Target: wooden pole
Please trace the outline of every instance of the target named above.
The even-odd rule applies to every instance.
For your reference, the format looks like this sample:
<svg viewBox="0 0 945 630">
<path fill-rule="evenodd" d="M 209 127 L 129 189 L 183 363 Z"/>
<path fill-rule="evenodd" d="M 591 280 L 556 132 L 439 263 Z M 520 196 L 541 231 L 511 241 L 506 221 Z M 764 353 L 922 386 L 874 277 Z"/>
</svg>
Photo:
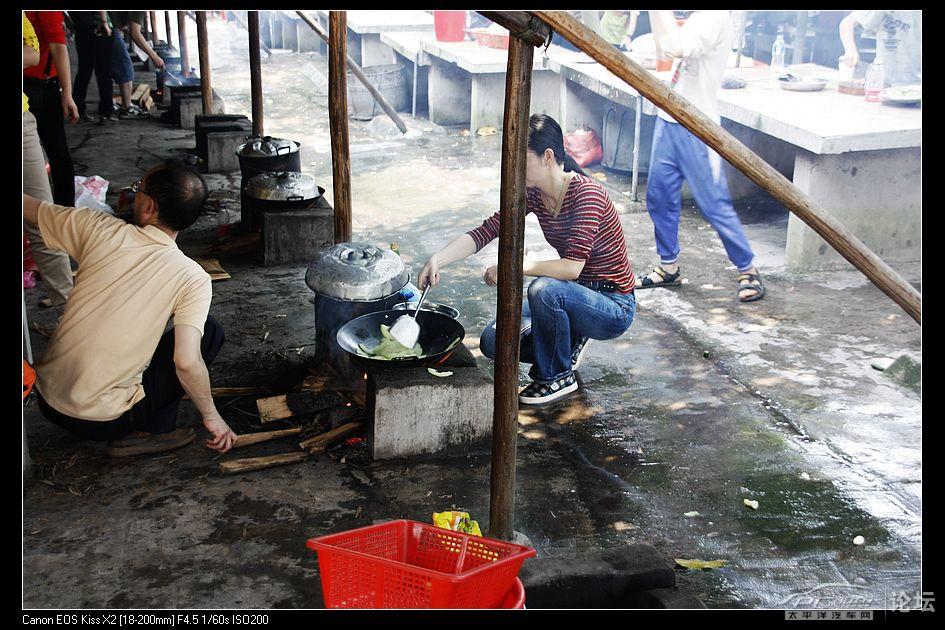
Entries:
<svg viewBox="0 0 945 630">
<path fill-rule="evenodd" d="M 795 11 L 795 23 L 793 47 L 792 60 L 792 64 L 796 65 L 803 63 L 804 52 L 806 43 L 806 35 L 808 23 L 808 10 Z"/>
<path fill-rule="evenodd" d="M 203 113 L 208 116 L 213 113 L 211 74 L 209 56 L 209 46 L 207 30 L 207 17 L 205 11 L 198 11 L 196 15 L 198 42 L 198 47 Z"/>
<path fill-rule="evenodd" d="M 156 46 L 159 42 L 157 28 L 157 22 L 156 11 L 149 11 L 150 32 L 150 36 L 152 44 Z"/>
<path fill-rule="evenodd" d="M 248 29 L 251 84 L 251 100 L 253 131 L 256 136 L 264 137 L 264 118 L 261 67 L 259 15 L 258 11 L 248 11 Z"/>
<path fill-rule="evenodd" d="M 329 105 L 333 178 L 334 208 L 334 243 L 350 242 L 352 233 L 352 221 L 351 206 L 348 113 L 345 61 L 347 56 L 346 49 L 346 13 L 342 11 L 330 11 L 329 16 Z"/>
<path fill-rule="evenodd" d="M 559 11 L 534 11 L 536 15 L 573 44 L 596 60 L 616 76 L 634 88 L 644 97 L 669 114 L 759 186 L 768 192 L 808 225 L 841 255 L 869 278 L 871 282 L 903 308 L 915 321 L 921 324 L 921 294 L 867 247 L 839 221 L 800 190 L 776 170 L 694 106 L 674 92 L 670 88 L 565 12 Z"/>
<path fill-rule="evenodd" d="M 534 48 L 517 37 L 511 37 L 509 45 L 502 144 L 498 276 L 497 334 L 494 385 L 494 409 L 492 447 L 490 507 L 490 536 L 511 541 L 513 531 L 516 450 L 517 442 L 519 353 L 522 300 L 525 210 L 525 169 L 532 71 Z"/>
<path fill-rule="evenodd" d="M 351 57 L 346 55 L 346 63 L 353 73 L 371 94 L 374 99 L 391 119 L 402 133 L 406 133 L 407 129 L 405 124 L 396 111 L 370 81 L 364 73 L 362 69 Z M 329 39 L 320 26 L 302 11 L 295 11 L 307 25 L 308 24 L 327 44 Z"/>
<path fill-rule="evenodd" d="M 234 19 L 240 27 L 246 29 L 244 30 L 249 30 L 249 26 L 243 21 L 241 17 L 237 11 L 230 12 Z M 266 52 L 267 56 L 272 56 L 271 52 L 260 40 L 257 45 L 258 48 L 262 49 L 262 51 Z M 258 11 L 257 13 L 257 31 L 258 29 Z M 247 14 L 251 13 L 247 10 Z M 247 17 L 248 20 L 248 14 Z"/>
<path fill-rule="evenodd" d="M 172 46 L 172 29 L 169 11 L 164 11 L 165 28 L 168 47 Z"/>
<path fill-rule="evenodd" d="M 181 60 L 182 68 L 182 76 L 186 77 L 190 76 L 190 67 L 188 46 L 186 30 L 186 17 L 185 12 L 180 11 L 176 11 L 177 22 L 178 26 L 178 37 Z"/>
</svg>

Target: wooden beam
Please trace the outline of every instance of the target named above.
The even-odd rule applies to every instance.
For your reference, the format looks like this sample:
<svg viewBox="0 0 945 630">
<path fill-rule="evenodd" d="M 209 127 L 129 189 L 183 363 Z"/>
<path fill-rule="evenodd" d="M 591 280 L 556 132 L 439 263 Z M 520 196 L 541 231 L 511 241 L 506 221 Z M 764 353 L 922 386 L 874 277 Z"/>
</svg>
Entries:
<svg viewBox="0 0 945 630">
<path fill-rule="evenodd" d="M 249 50 L 251 82 L 251 102 L 253 131 L 256 136 L 264 137 L 264 115 L 261 70 L 259 11 L 248 11 L 248 28 Z"/>
<path fill-rule="evenodd" d="M 867 276 L 871 282 L 903 308 L 915 321 L 921 324 L 921 294 L 868 248 L 838 220 L 795 186 L 775 169 L 689 102 L 674 92 L 666 85 L 564 11 L 534 11 L 536 15 L 566 39 L 593 58 L 616 76 L 634 88 L 645 98 L 670 115 L 759 186 L 765 190 L 801 219 L 848 261 Z"/>
<path fill-rule="evenodd" d="M 302 427 L 288 429 L 269 431 L 238 435 L 236 440 L 231 448 L 239 448 L 259 443 L 273 440 L 292 435 L 297 435 L 302 432 Z"/>
<path fill-rule="evenodd" d="M 156 11 L 148 11 L 149 18 L 149 22 L 150 36 L 152 44 L 156 46 L 159 42 L 159 38 L 157 30 L 157 22 Z"/>
<path fill-rule="evenodd" d="M 172 29 L 169 11 L 164 11 L 165 28 L 168 47 L 172 46 L 173 42 L 172 37 Z"/>
<path fill-rule="evenodd" d="M 350 56 L 346 55 L 346 60 L 347 66 L 356 77 L 361 82 L 384 111 L 391 119 L 402 133 L 407 133 L 406 125 L 393 107 L 389 103 L 386 99 L 369 80 L 362 69 Z M 321 27 L 321 26 L 302 11 L 295 11 L 305 23 L 316 32 L 317 35 L 327 43 L 329 42 L 328 36 Z"/>
<path fill-rule="evenodd" d="M 532 68 L 534 48 L 520 38 L 510 38 L 507 69 L 501 162 L 500 220 L 499 235 L 497 330 L 494 387 L 494 412 L 492 438 L 490 513 L 490 536 L 511 541 L 513 531 L 516 449 L 517 441 L 519 352 L 522 303 L 525 210 L 525 165 L 530 105 Z"/>
<path fill-rule="evenodd" d="M 186 30 L 186 13 L 181 11 L 176 11 L 177 22 L 178 26 L 178 38 L 182 69 L 182 76 L 186 77 L 190 77 L 190 67 L 189 54 Z"/>
<path fill-rule="evenodd" d="M 203 114 L 208 115 L 213 114 L 213 106 L 210 61 L 209 54 L 209 44 L 207 30 L 207 17 L 205 11 L 197 11 L 196 15 L 198 39 L 198 46 Z"/>
<path fill-rule="evenodd" d="M 342 11 L 330 11 L 329 16 L 329 106 L 333 179 L 334 209 L 334 243 L 350 242 L 352 233 L 348 112 L 346 77 L 346 44 L 347 40 L 346 25 L 346 13 Z"/>
<path fill-rule="evenodd" d="M 363 423 L 359 422 L 351 422 L 327 432 L 305 440 L 299 443 L 299 448 L 309 451 L 316 449 L 323 450 L 330 444 L 335 441 L 358 431 L 363 427 Z"/>
<path fill-rule="evenodd" d="M 540 20 L 526 12 L 516 11 L 479 11 L 480 14 L 509 30 L 510 34 L 535 47 L 544 46 L 551 37 L 551 29 Z"/>
<path fill-rule="evenodd" d="M 219 463 L 219 471 L 224 474 L 233 474 L 254 471 L 289 464 L 301 462 L 309 458 L 310 454 L 306 452 L 290 452 L 281 454 L 261 457 L 247 458 L 232 460 Z"/>
</svg>

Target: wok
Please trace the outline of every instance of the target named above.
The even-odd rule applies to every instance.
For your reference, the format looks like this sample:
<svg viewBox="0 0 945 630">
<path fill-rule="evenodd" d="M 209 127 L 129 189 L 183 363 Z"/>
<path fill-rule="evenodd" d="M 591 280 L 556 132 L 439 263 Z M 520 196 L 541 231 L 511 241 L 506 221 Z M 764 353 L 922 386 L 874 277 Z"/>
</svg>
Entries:
<svg viewBox="0 0 945 630">
<path fill-rule="evenodd" d="M 392 367 L 423 367 L 440 365 L 449 358 L 465 337 L 465 329 L 460 323 L 447 315 L 437 312 L 421 310 L 417 316 L 420 332 L 418 341 L 423 352 L 422 357 L 409 357 L 386 360 L 358 355 L 358 343 L 372 349 L 384 340 L 380 330 L 381 323 L 391 327 L 397 319 L 405 314 L 405 310 L 388 310 L 365 314 L 354 319 L 343 325 L 337 332 L 336 339 L 339 346 L 351 355 L 352 360 L 367 368 Z"/>
</svg>

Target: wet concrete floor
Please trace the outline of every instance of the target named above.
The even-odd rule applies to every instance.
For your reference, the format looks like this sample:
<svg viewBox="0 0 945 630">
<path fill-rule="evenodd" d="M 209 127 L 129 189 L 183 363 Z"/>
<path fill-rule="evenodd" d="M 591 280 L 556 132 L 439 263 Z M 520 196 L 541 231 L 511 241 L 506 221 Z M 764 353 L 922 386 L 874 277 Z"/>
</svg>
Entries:
<svg viewBox="0 0 945 630">
<path fill-rule="evenodd" d="M 592 343 L 580 373 L 583 386 L 579 394 L 548 407 L 520 411 L 516 525 L 544 555 L 646 542 L 672 558 L 726 559 L 727 567 L 709 572 L 678 571 L 678 584 L 712 607 L 888 607 L 892 594 L 919 590 L 921 483 L 921 398 L 870 369 L 871 358 L 906 354 L 921 359 L 920 329 L 855 271 L 794 275 L 783 268 L 786 210 L 761 202 L 739 208 L 769 288 L 766 300 L 746 306 L 736 302 L 732 271 L 717 238 L 693 208 L 685 210 L 681 230 L 686 286 L 640 293 L 637 320 L 619 340 Z M 97 444 L 75 441 L 28 407 L 25 420 L 39 479 L 24 485 L 24 605 L 31 606 L 319 607 L 322 603 L 315 558 L 303 546 L 308 537 L 400 517 L 428 520 L 430 512 L 455 506 L 488 524 L 489 454 L 483 451 L 373 463 L 359 446 L 295 466 L 229 477 L 218 476 L 215 456 L 196 443 L 172 455 L 113 462 Z M 500 137 L 468 135 L 406 116 L 409 134 L 400 138 L 385 119 L 350 123 L 355 239 L 383 245 L 396 240 L 414 275 L 428 256 L 461 231 L 472 228 L 497 208 Z M 314 323 L 302 265 L 262 268 L 246 257 L 221 261 L 234 278 L 214 285 L 213 313 L 227 330 L 227 343 L 211 370 L 213 385 L 295 384 L 313 355 Z M 331 193 L 325 59 L 278 51 L 265 61 L 266 133 L 302 142 L 302 165 Z M 112 182 L 109 199 L 154 163 L 194 145 L 191 133 L 148 120 L 105 128 L 88 125 L 69 129 L 78 174 L 100 174 Z M 448 268 L 429 299 L 458 307 L 471 349 L 495 311 L 494 291 L 478 279 L 498 255 L 495 242 L 478 255 Z M 214 81 L 229 113 L 250 113 L 245 34 L 233 25 L 211 21 Z M 629 211 L 621 216 L 636 270 L 656 263 L 648 215 Z M 221 413 L 239 433 L 260 427 L 253 398 L 222 401 Z M 208 214 L 178 242 L 191 255 L 214 239 L 215 219 Z M 238 174 L 208 177 L 215 196 L 236 201 Z M 550 252 L 535 221 L 527 220 L 526 248 L 539 257 Z M 28 308 L 37 324 L 53 326 L 54 314 L 36 309 L 41 287 L 28 293 Z M 194 407 L 184 402 L 180 422 L 200 425 Z M 255 446 L 252 455 L 290 450 L 279 443 Z M 619 176 L 606 175 L 616 197 L 629 188 Z M 45 339 L 33 333 L 34 353 L 41 355 Z M 745 498 L 759 501 L 757 511 L 744 506 Z M 920 280 L 909 268 L 899 270 L 911 280 Z"/>
</svg>

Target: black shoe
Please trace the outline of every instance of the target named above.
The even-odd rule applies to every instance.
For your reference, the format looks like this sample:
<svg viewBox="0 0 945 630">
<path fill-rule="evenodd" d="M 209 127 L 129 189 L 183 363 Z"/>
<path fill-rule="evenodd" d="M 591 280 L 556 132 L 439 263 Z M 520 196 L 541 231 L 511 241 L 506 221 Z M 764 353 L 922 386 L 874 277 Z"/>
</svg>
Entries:
<svg viewBox="0 0 945 630">
<path fill-rule="evenodd" d="M 132 105 L 127 108 L 119 108 L 118 115 L 118 119 L 137 119 L 150 117 L 150 113 L 144 111 L 133 105 Z"/>
<path fill-rule="evenodd" d="M 79 121 L 84 122 L 95 122 L 95 120 L 92 116 L 87 113 L 82 113 L 79 117 Z"/>
<path fill-rule="evenodd" d="M 100 116 L 98 123 L 100 125 L 113 125 L 118 123 L 118 118 L 113 114 L 106 116 Z"/>
<path fill-rule="evenodd" d="M 581 363 L 590 339 L 582 336 L 578 338 L 577 342 L 572 351 L 571 359 L 572 371 L 578 369 Z"/>
<path fill-rule="evenodd" d="M 577 390 L 578 386 L 574 373 L 570 373 L 564 377 L 550 383 L 538 383 L 534 382 L 527 386 L 520 392 L 519 399 L 521 403 L 526 404 L 535 405 L 548 403 L 561 398 Z"/>
</svg>

